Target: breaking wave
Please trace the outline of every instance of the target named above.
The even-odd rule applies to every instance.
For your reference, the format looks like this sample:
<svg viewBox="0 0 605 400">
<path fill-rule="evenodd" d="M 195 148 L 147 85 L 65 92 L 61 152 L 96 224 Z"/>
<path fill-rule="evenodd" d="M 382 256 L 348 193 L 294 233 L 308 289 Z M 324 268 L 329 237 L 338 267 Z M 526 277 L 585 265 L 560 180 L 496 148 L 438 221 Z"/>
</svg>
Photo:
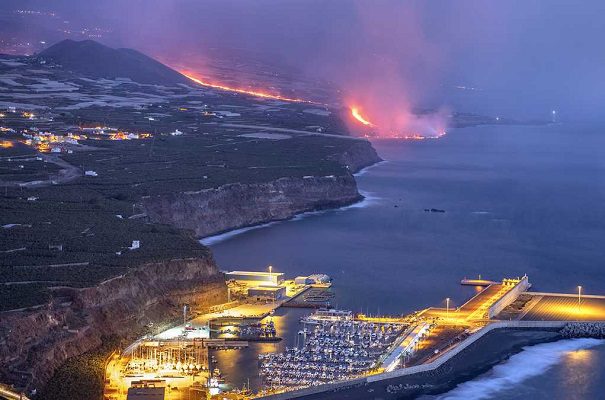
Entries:
<svg viewBox="0 0 605 400">
<path fill-rule="evenodd" d="M 311 216 L 348 210 L 358 208 L 366 208 L 376 203 L 380 198 L 371 193 L 359 190 L 359 192 L 364 198 L 360 201 L 353 204 L 335 209 L 330 209 L 306 212 L 296 215 L 288 220 L 274 221 L 262 224 L 242 228 L 233 230 L 220 234 L 203 238 L 199 242 L 204 245 L 209 246 L 219 243 L 246 232 L 271 226 L 282 222 L 293 221 L 297 221 Z"/>
<path fill-rule="evenodd" d="M 440 400 L 465 400 L 472 399 L 476 400 L 492 398 L 498 392 L 511 389 L 523 381 L 542 374 L 555 365 L 567 354 L 574 351 L 591 348 L 604 343 L 605 341 L 594 339 L 571 339 L 525 347 L 521 353 L 514 355 L 507 361 L 496 366 L 490 371 L 474 380 L 460 384 L 456 388 L 436 398 Z"/>
<path fill-rule="evenodd" d="M 353 174 L 354 177 L 357 177 L 365 175 L 368 171 L 379 165 L 383 164 L 387 162 L 386 160 L 383 160 L 376 163 L 366 167 Z"/>
<path fill-rule="evenodd" d="M 268 223 L 251 226 L 233 230 L 220 234 L 202 238 L 199 242 L 206 246 L 210 246 L 219 243 L 246 232 L 271 226 L 278 223 L 283 221 L 273 221 Z"/>
</svg>

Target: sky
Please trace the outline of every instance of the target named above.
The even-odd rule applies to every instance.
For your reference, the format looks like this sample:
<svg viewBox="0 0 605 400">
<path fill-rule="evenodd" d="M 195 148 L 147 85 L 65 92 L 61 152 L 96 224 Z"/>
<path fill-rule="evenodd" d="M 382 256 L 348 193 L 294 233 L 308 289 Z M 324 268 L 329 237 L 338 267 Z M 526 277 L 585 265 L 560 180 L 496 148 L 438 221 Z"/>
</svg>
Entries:
<svg viewBox="0 0 605 400">
<path fill-rule="evenodd" d="M 58 20 L 89 27 L 101 26 L 111 31 L 98 40 L 112 46 L 133 47 L 152 55 L 182 63 L 189 59 L 200 65 L 218 54 L 236 58 L 255 57 L 268 64 L 292 67 L 306 76 L 316 76 L 332 82 L 342 91 L 342 101 L 349 105 L 360 105 L 373 111 L 381 124 L 397 125 L 396 117 L 387 122 L 389 114 L 408 119 L 410 110 L 421 108 L 442 109 L 523 118 L 549 118 L 552 109 L 567 120 L 602 119 L 605 100 L 605 23 L 605 2 L 600 0 L 565 1 L 559 0 L 514 0 L 506 1 L 476 0 L 440 1 L 368 0 L 13 0 L 3 0 L 0 4 L 0 15 L 9 16 L 12 10 L 29 8 L 56 12 Z M 18 33 L 31 33 L 31 24 L 13 21 L 12 29 Z"/>
</svg>

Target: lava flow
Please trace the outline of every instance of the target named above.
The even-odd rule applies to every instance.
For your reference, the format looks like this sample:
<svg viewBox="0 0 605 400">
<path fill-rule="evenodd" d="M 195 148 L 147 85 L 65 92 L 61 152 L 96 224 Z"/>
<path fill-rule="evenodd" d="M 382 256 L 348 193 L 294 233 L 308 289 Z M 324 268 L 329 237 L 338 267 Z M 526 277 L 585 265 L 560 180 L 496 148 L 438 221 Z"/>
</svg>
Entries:
<svg viewBox="0 0 605 400">
<path fill-rule="evenodd" d="M 351 114 L 356 120 L 360 122 L 364 125 L 369 126 L 373 126 L 375 125 L 361 115 L 359 109 L 356 107 L 352 107 L 351 110 Z"/>
<path fill-rule="evenodd" d="M 291 102 L 308 103 L 315 104 L 315 102 L 299 98 L 291 98 L 277 94 L 273 94 L 266 92 L 257 90 L 253 90 L 231 87 L 220 84 L 208 82 L 201 79 L 195 76 L 193 72 L 185 70 L 180 70 L 179 72 L 186 77 L 196 83 L 203 86 L 217 89 L 227 91 L 244 94 L 264 98 L 284 101 Z"/>
<path fill-rule="evenodd" d="M 386 130 L 375 124 L 366 116 L 362 115 L 359 108 L 351 106 L 350 109 L 351 115 L 356 123 L 359 123 L 373 130 L 366 130 L 361 136 L 368 138 L 383 138 L 411 140 L 437 139 L 446 135 L 446 131 L 442 128 L 445 124 L 438 118 L 439 121 L 435 121 L 435 118 L 428 118 L 421 116 L 413 116 L 411 121 L 402 126 L 403 130 L 411 130 L 411 133 L 402 133 L 395 130 Z M 434 134 L 426 135 L 418 133 L 418 130 L 421 130 L 434 132 Z"/>
</svg>

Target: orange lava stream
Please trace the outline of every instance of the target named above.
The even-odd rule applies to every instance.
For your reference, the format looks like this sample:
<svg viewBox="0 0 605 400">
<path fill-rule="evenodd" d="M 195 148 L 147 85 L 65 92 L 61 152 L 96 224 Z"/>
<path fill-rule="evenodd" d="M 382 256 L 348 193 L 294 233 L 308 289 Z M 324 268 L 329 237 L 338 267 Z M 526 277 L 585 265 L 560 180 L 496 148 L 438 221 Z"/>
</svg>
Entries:
<svg viewBox="0 0 605 400">
<path fill-rule="evenodd" d="M 359 109 L 355 107 L 352 107 L 351 110 L 351 114 L 356 120 L 360 122 L 364 125 L 369 126 L 374 126 L 371 122 L 363 117 L 360 113 Z"/>
<path fill-rule="evenodd" d="M 261 91 L 244 89 L 240 88 L 231 87 L 220 84 L 208 82 L 194 76 L 192 71 L 181 70 L 180 73 L 196 83 L 203 86 L 238 93 L 245 94 L 257 97 L 278 100 L 290 102 L 309 103 L 315 104 L 315 102 L 299 98 L 291 98 L 276 94 L 273 94 Z"/>
<path fill-rule="evenodd" d="M 392 139 L 415 140 L 438 139 L 446 135 L 446 131 L 444 130 L 433 136 L 427 136 L 419 134 L 414 132 L 406 134 L 394 133 L 383 135 L 369 132 L 364 134 L 363 137 L 370 138 L 387 138 Z M 370 127 L 378 127 L 361 114 L 359 108 L 355 107 L 350 107 L 351 114 L 355 120 L 364 125 Z"/>
</svg>

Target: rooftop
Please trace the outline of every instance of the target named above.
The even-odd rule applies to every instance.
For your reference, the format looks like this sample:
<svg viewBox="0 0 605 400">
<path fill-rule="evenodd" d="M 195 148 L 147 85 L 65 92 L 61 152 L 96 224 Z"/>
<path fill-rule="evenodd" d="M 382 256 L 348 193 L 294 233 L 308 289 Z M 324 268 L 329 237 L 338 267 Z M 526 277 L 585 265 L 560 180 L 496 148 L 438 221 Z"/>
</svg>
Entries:
<svg viewBox="0 0 605 400">
<path fill-rule="evenodd" d="M 279 272 L 270 272 L 272 273 L 266 272 L 245 271 L 230 271 L 232 272 L 227 272 L 226 275 L 239 275 L 252 276 L 265 277 L 280 276 L 284 275 L 283 273 Z"/>
</svg>

